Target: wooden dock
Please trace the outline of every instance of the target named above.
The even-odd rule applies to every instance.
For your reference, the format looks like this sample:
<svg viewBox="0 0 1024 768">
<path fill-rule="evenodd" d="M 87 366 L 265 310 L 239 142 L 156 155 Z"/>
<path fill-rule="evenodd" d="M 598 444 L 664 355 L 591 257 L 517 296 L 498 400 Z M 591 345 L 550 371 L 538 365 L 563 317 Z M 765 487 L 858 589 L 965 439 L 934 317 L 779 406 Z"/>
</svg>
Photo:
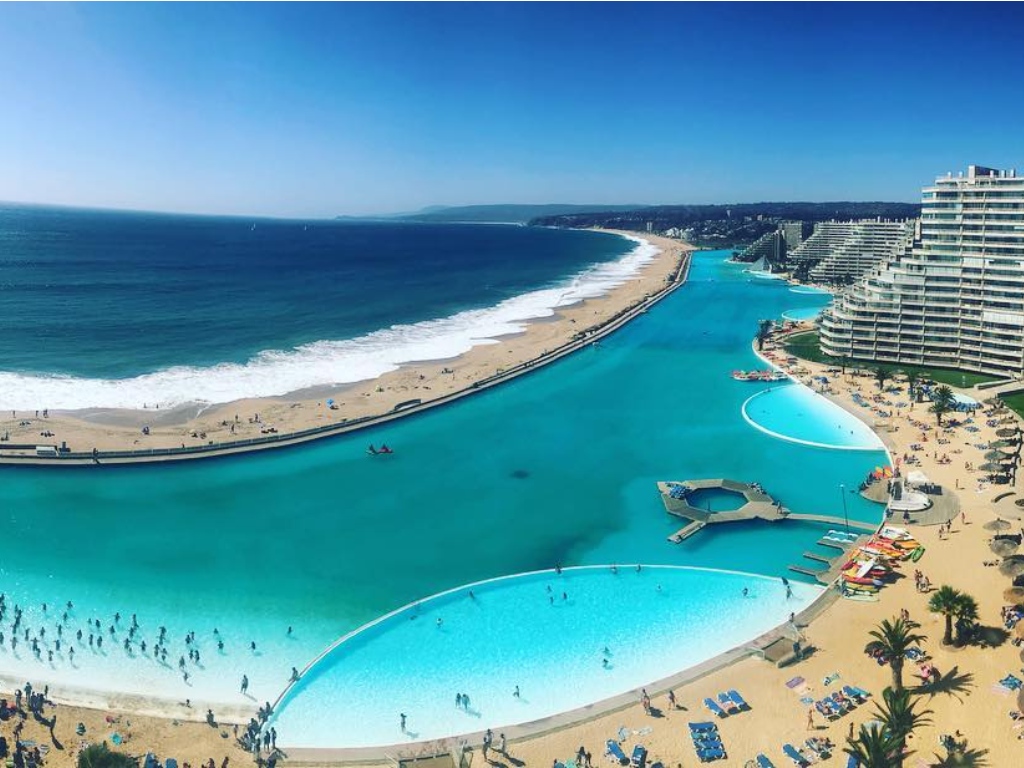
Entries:
<svg viewBox="0 0 1024 768">
<path fill-rule="evenodd" d="M 668 540 L 673 543 L 680 543 L 696 533 L 706 526 L 706 522 L 692 521 L 675 533 L 669 536 Z"/>
<path fill-rule="evenodd" d="M 783 520 L 792 520 L 832 525 L 838 528 L 852 529 L 871 534 L 878 528 L 876 524 L 825 515 L 809 514 L 794 514 L 762 490 L 755 488 L 750 484 L 727 479 L 703 479 L 677 482 L 669 481 L 658 482 L 657 486 L 667 513 L 686 521 L 686 525 L 668 537 L 669 542 L 678 543 L 684 541 L 710 524 L 761 520 L 772 522 Z M 716 490 L 729 492 L 737 495 L 738 506 L 735 510 L 717 511 L 701 508 L 690 501 L 691 496 L 702 490 Z M 845 550 L 847 546 L 841 542 L 823 539 L 818 544 Z M 819 555 L 809 559 L 829 563 L 829 559 Z"/>
</svg>

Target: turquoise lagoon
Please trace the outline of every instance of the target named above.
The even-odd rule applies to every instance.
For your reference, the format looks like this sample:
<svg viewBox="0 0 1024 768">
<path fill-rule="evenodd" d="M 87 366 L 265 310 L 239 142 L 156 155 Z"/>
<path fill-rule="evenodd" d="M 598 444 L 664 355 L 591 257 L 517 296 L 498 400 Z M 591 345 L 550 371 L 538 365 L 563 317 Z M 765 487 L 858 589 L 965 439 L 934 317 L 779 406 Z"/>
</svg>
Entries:
<svg viewBox="0 0 1024 768">
<path fill-rule="evenodd" d="M 883 443 L 867 424 L 852 414 L 837 407 L 823 396 L 800 384 L 789 383 L 771 387 L 752 396 L 743 406 L 743 414 L 751 425 L 775 437 L 813 446 L 847 450 L 862 450 L 875 451 L 884 450 Z"/>
<path fill-rule="evenodd" d="M 731 370 L 759 367 L 749 345 L 759 317 L 778 317 L 786 308 L 822 306 L 827 294 L 794 295 L 785 283 L 750 278 L 716 251 L 696 255 L 688 284 L 600 345 L 460 403 L 361 434 L 247 456 L 170 465 L 66 469 L 4 469 L 4 552 L 0 564 L 0 591 L 25 608 L 25 624 L 33 629 L 57 623 L 53 607 L 75 601 L 68 624 L 72 632 L 99 617 L 105 633 L 115 611 L 138 614 L 140 637 L 152 645 L 160 624 L 168 628 L 168 661 L 122 648 L 122 628 L 99 650 L 78 641 L 73 665 L 64 646 L 52 662 L 21 647 L 0 650 L 0 673 L 50 684 L 53 692 L 77 685 L 214 705 L 246 705 L 277 698 L 294 667 L 302 668 L 335 639 L 398 607 L 466 583 L 561 565 L 642 563 L 733 569 L 780 577 L 820 536 L 824 528 L 806 523 L 736 524 L 706 530 L 679 546 L 665 540 L 680 524 L 663 511 L 655 481 L 710 477 L 757 481 L 793 511 L 837 515 L 841 509 L 840 484 L 852 489 L 885 455 L 880 451 L 836 451 L 783 441 L 749 426 L 741 405 L 764 385 L 731 381 Z M 189 630 L 203 656 L 186 683 L 176 666 Z M 849 515 L 858 520 L 878 520 L 879 507 L 849 493 Z M 388 458 L 366 456 L 366 443 L 385 441 L 397 451 Z M 250 678 L 250 699 L 237 692 L 242 673 Z M 226 644 L 219 652 L 215 627 Z"/>
</svg>

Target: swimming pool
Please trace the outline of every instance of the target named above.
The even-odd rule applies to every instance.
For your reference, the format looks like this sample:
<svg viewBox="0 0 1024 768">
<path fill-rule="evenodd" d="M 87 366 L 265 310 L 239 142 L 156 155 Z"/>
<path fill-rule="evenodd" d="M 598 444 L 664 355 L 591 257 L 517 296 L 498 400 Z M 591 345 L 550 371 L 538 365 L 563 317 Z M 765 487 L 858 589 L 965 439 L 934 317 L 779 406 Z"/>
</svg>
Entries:
<svg viewBox="0 0 1024 768">
<path fill-rule="evenodd" d="M 687 496 L 687 500 L 692 506 L 712 512 L 730 511 L 738 509 L 746 503 L 746 498 L 742 494 L 718 488 L 708 488 L 693 491 Z"/>
<path fill-rule="evenodd" d="M 868 425 L 822 396 L 800 384 L 789 384 L 767 389 L 749 398 L 742 406 L 743 416 L 752 426 L 777 438 L 818 447 L 852 450 L 884 450 L 884 446 Z"/>
<path fill-rule="evenodd" d="M 822 592 L 820 587 L 793 582 L 791 599 L 778 579 L 745 574 L 680 567 L 624 566 L 593 566 L 522 574 L 461 587 L 396 611 L 347 637 L 282 698 L 273 719 L 280 741 L 291 746 L 374 746 L 437 738 L 532 721 L 634 690 L 697 664 L 756 637 L 801 610 Z M 468 710 L 454 705 L 457 692 L 470 696 Z M 406 731 L 400 728 L 401 713 L 407 716 Z"/>
<path fill-rule="evenodd" d="M 818 306 L 816 307 L 795 308 L 787 310 L 782 313 L 783 320 L 796 321 L 815 320 L 825 308 L 824 306 Z"/>
</svg>

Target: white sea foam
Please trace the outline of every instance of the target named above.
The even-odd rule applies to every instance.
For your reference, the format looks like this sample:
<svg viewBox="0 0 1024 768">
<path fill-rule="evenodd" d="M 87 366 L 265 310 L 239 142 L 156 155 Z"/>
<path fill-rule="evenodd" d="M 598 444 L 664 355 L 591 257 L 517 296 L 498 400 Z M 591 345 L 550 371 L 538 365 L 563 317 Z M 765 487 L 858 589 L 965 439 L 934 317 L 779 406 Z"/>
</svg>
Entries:
<svg viewBox="0 0 1024 768">
<path fill-rule="evenodd" d="M 126 379 L 100 379 L 58 375 L 33 375 L 0 371 L 0 409 L 32 410 L 36 409 L 141 408 L 145 405 L 167 408 L 189 403 L 222 403 L 244 398 L 280 395 L 310 387 L 364 381 L 397 369 L 403 363 L 454 358 L 477 345 L 495 343 L 496 337 L 524 331 L 528 321 L 552 316 L 557 309 L 585 299 L 601 296 L 630 279 L 657 254 L 657 248 L 647 241 L 630 236 L 638 245 L 618 261 L 591 266 L 556 286 L 515 296 L 488 308 L 469 310 L 445 317 L 412 324 L 396 325 L 352 339 L 315 341 L 290 350 L 265 350 L 243 364 L 223 363 L 208 367 L 177 366 Z"/>
</svg>

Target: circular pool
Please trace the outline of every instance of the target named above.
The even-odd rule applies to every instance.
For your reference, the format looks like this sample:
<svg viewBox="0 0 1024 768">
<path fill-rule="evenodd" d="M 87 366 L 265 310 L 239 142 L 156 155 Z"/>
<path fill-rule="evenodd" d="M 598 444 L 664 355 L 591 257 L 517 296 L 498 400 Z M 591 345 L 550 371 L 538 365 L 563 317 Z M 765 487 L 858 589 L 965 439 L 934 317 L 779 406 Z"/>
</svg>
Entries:
<svg viewBox="0 0 1024 768">
<path fill-rule="evenodd" d="M 468 585 L 403 608 L 344 637 L 283 696 L 272 719 L 281 743 L 293 746 L 366 747 L 435 739 L 533 721 L 635 690 L 697 664 L 760 635 L 804 608 L 822 592 L 820 587 L 791 581 L 792 597 L 778 578 L 678 566 L 593 566 L 523 574 Z M 456 694 L 468 695 L 468 707 L 456 707 Z M 737 552 L 736 565 L 743 566 L 743 555 Z"/>
<path fill-rule="evenodd" d="M 802 385 L 788 384 L 767 389 L 754 395 L 744 402 L 742 408 L 743 416 L 750 425 L 776 438 L 818 447 L 848 450 L 884 450 L 884 446 L 868 425 L 817 393 Z"/>
</svg>

